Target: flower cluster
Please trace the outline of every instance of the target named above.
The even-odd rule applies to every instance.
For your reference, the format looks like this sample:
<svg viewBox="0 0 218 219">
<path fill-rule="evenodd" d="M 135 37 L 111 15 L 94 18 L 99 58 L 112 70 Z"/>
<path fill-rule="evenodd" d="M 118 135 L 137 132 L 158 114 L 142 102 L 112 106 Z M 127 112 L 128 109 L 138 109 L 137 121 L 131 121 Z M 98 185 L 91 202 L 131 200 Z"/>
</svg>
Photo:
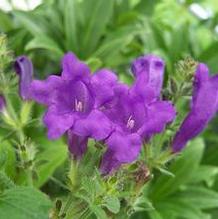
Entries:
<svg viewBox="0 0 218 219">
<path fill-rule="evenodd" d="M 102 69 L 92 74 L 88 66 L 82 62 L 72 53 L 68 53 L 63 57 L 62 64 L 62 71 L 61 76 L 51 75 L 45 81 L 36 80 L 32 80 L 32 66 L 27 58 L 23 57 L 17 59 L 16 64 L 16 69 L 20 76 L 20 92 L 25 99 L 32 99 L 47 106 L 47 111 L 44 116 L 43 121 L 48 130 L 48 137 L 51 139 L 56 139 L 67 133 L 70 152 L 74 155 L 76 159 L 80 159 L 86 151 L 89 137 L 106 145 L 107 149 L 102 159 L 100 169 L 103 174 L 108 174 L 117 169 L 123 164 L 132 162 L 137 159 L 144 142 L 148 142 L 152 136 L 163 131 L 166 125 L 174 120 L 176 115 L 176 111 L 172 103 L 161 99 L 161 92 L 164 74 L 164 61 L 159 57 L 152 55 L 148 55 L 140 57 L 134 61 L 131 68 L 135 79 L 133 84 L 129 86 L 120 82 L 115 73 L 107 69 Z M 218 98 L 218 77 L 209 78 L 207 69 L 202 63 L 198 67 L 195 77 L 192 106 L 191 112 L 187 116 L 178 132 L 174 138 L 172 148 L 174 152 L 178 152 L 186 145 L 187 141 L 199 134 L 214 115 L 218 106 L 217 102 Z M 206 95 L 208 100 L 206 104 L 201 104 Z"/>
</svg>

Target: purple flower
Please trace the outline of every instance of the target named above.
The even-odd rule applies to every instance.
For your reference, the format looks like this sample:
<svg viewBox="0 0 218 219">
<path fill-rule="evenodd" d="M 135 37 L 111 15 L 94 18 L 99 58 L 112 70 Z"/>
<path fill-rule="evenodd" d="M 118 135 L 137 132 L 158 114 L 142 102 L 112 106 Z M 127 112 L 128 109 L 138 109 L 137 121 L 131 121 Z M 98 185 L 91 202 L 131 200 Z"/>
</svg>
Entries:
<svg viewBox="0 0 218 219">
<path fill-rule="evenodd" d="M 116 169 L 122 164 L 132 162 L 137 159 L 143 142 L 145 140 L 149 140 L 151 136 L 162 131 L 167 123 L 171 122 L 175 117 L 175 111 L 171 103 L 166 101 L 160 101 L 157 95 L 160 91 L 162 85 L 164 66 L 163 61 L 157 57 L 149 55 L 138 59 L 133 64 L 133 72 L 136 77 L 135 82 L 131 88 L 125 85 L 119 84 L 114 87 L 114 97 L 112 101 L 105 104 L 102 110 L 113 123 L 115 128 L 115 130 L 108 138 L 105 142 L 108 147 L 108 149 L 103 157 L 101 167 L 101 171 L 103 174 L 107 174 Z M 144 62 L 143 66 L 138 67 L 141 62 Z"/>
<path fill-rule="evenodd" d="M 20 95 L 23 100 L 29 100 L 30 98 L 29 87 L 31 83 L 33 75 L 33 69 L 32 62 L 25 56 L 21 56 L 17 58 L 14 65 L 16 73 L 19 75 L 19 91 Z"/>
<path fill-rule="evenodd" d="M 202 132 L 209 122 L 215 115 L 217 111 L 218 107 L 218 75 L 210 77 L 209 75 L 209 71 L 206 65 L 202 63 L 200 63 L 197 68 L 194 81 L 193 88 L 193 95 L 191 105 L 191 109 L 190 111 L 184 120 L 178 132 L 177 132 L 173 141 L 172 148 L 173 152 L 179 152 L 184 148 L 188 141 L 195 137 Z"/>
<path fill-rule="evenodd" d="M 75 135 L 72 129 L 69 129 L 67 133 L 68 135 L 68 142 L 69 152 L 70 150 L 71 154 L 73 154 L 76 159 L 80 159 L 86 151 L 88 142 L 88 137 L 86 137 Z"/>
<path fill-rule="evenodd" d="M 2 112 L 4 110 L 6 103 L 5 99 L 3 95 L 0 95 L 0 112 Z"/>
<path fill-rule="evenodd" d="M 42 104 L 46 105 L 48 109 L 43 119 L 44 123 L 48 129 L 48 136 L 50 139 L 54 139 L 58 138 L 68 131 L 69 147 L 71 152 L 75 153 L 75 156 L 80 157 L 85 152 L 88 137 L 91 137 L 97 140 L 101 140 L 107 137 L 112 130 L 111 123 L 107 117 L 97 107 L 101 101 L 96 101 L 97 90 L 98 88 L 93 89 L 94 80 L 92 78 L 90 70 L 87 65 L 78 60 L 78 58 L 72 53 L 67 53 L 62 60 L 62 66 L 63 70 L 61 76 L 57 76 L 53 75 L 48 77 L 45 81 L 34 80 L 31 84 L 30 91 L 32 99 L 33 99 Z M 105 96 L 107 96 L 106 91 L 105 92 Z"/>
<path fill-rule="evenodd" d="M 165 66 L 164 62 L 161 58 L 151 54 L 143 56 L 142 56 L 133 61 L 131 68 L 133 74 L 136 78 L 135 89 L 139 89 L 140 94 L 141 90 L 140 89 L 145 89 L 148 91 L 150 91 L 147 97 L 152 99 L 154 95 L 155 97 L 159 97 L 162 88 L 164 72 L 164 66 Z M 152 95 L 152 91 L 153 95 Z"/>
<path fill-rule="evenodd" d="M 107 69 L 102 69 L 93 74 L 91 80 L 91 84 L 93 88 L 93 92 L 95 93 L 95 104 L 98 108 L 102 106 L 106 103 L 110 101 L 114 98 L 114 89 L 113 89 L 118 83 L 118 79 L 116 75 L 114 73 Z"/>
</svg>

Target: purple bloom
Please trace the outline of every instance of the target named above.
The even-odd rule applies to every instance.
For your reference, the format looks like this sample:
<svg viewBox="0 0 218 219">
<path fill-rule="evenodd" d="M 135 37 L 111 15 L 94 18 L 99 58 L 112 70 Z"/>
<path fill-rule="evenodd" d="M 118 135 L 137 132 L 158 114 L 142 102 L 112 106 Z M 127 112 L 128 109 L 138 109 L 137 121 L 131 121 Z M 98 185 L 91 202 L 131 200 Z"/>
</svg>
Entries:
<svg viewBox="0 0 218 219">
<path fill-rule="evenodd" d="M 2 112 L 4 110 L 6 103 L 5 99 L 3 95 L 0 95 L 0 112 Z"/>
<path fill-rule="evenodd" d="M 111 102 L 105 104 L 102 110 L 113 123 L 115 127 L 115 131 L 110 135 L 106 142 L 108 149 L 103 158 L 101 168 L 102 173 L 106 174 L 118 168 L 121 164 L 133 162 L 138 157 L 143 141 L 148 140 L 153 135 L 162 131 L 167 123 L 171 122 L 175 117 L 175 111 L 171 103 L 159 100 L 157 95 L 160 91 L 162 85 L 164 66 L 164 62 L 157 57 L 149 55 L 135 61 L 132 68 L 136 78 L 135 82 L 131 88 L 121 84 L 114 87 L 115 96 Z M 137 69 L 137 67 L 143 60 L 144 66 Z"/>
<path fill-rule="evenodd" d="M 155 97 L 159 97 L 162 88 L 164 72 L 164 66 L 165 66 L 164 62 L 161 58 L 151 54 L 148 55 L 142 56 L 133 61 L 131 68 L 134 76 L 136 77 L 135 89 L 138 89 L 140 93 L 142 90 L 139 90 L 142 89 L 146 89 L 146 91 L 150 91 L 147 97 L 152 99 L 154 94 Z M 152 93 L 152 91 L 153 92 L 153 96 Z"/>
<path fill-rule="evenodd" d="M 197 68 L 194 81 L 193 88 L 193 95 L 191 105 L 191 109 L 182 124 L 173 141 L 173 147 L 172 145 L 173 152 L 179 152 L 184 148 L 188 141 L 195 137 L 202 132 L 209 122 L 215 115 L 217 111 L 218 107 L 218 75 L 210 77 L 209 75 L 209 71 L 206 65 L 200 63 Z"/>
<path fill-rule="evenodd" d="M 19 91 L 20 95 L 23 100 L 27 100 L 30 99 L 29 87 L 31 83 L 33 75 L 33 69 L 32 62 L 25 56 L 21 56 L 17 58 L 14 65 L 16 73 L 19 75 Z"/>
<path fill-rule="evenodd" d="M 100 107 L 104 105 L 106 103 L 112 100 L 114 96 L 114 92 L 113 88 L 118 84 L 118 79 L 116 75 L 114 73 L 107 69 L 102 69 L 93 74 L 91 80 L 91 84 L 93 88 L 93 92 L 95 93 L 95 103 L 96 107 Z"/>
<path fill-rule="evenodd" d="M 72 53 L 68 53 L 63 57 L 62 66 L 63 70 L 61 76 L 57 76 L 53 75 L 48 77 L 45 81 L 34 80 L 31 84 L 30 91 L 32 99 L 33 99 L 42 104 L 46 105 L 48 109 L 43 119 L 45 124 L 48 129 L 48 136 L 50 139 L 54 139 L 58 138 L 68 130 L 68 135 L 70 151 L 74 153 L 77 157 L 81 157 L 86 148 L 87 141 L 87 137 L 91 137 L 97 140 L 101 140 L 107 137 L 110 133 L 112 129 L 110 120 L 96 107 L 100 104 L 100 101 L 96 101 L 96 92 L 93 88 L 93 81 L 90 70 L 87 65 L 78 60 L 78 58 Z M 98 87 L 94 88 L 98 90 Z"/>
<path fill-rule="evenodd" d="M 74 134 L 72 129 L 69 129 L 68 132 L 68 141 L 69 151 L 74 155 L 76 159 L 80 159 L 86 151 L 88 142 L 88 137 L 79 136 Z"/>
</svg>

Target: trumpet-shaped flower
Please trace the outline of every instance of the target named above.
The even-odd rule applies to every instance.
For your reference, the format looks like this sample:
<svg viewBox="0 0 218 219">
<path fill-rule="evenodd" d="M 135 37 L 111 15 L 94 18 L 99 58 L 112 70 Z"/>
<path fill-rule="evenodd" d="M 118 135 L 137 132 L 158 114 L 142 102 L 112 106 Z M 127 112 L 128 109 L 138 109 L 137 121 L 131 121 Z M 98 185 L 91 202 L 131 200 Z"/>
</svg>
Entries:
<svg viewBox="0 0 218 219">
<path fill-rule="evenodd" d="M 30 98 L 30 93 L 29 88 L 32 81 L 33 75 L 33 66 L 31 61 L 25 56 L 19 56 L 16 60 L 14 65 L 16 73 L 19 75 L 19 89 L 20 97 L 24 100 L 29 100 Z"/>
<path fill-rule="evenodd" d="M 167 123 L 171 122 L 175 116 L 175 111 L 171 103 L 166 101 L 160 101 L 159 98 L 164 68 L 164 62 L 158 57 L 149 55 L 142 58 L 140 58 L 133 62 L 133 72 L 136 77 L 135 82 L 131 88 L 121 84 L 114 87 L 114 91 L 115 95 L 113 100 L 109 103 L 105 104 L 103 111 L 114 124 L 115 130 L 108 138 L 106 141 L 108 148 L 103 158 L 101 166 L 101 171 L 106 174 L 117 168 L 122 164 L 134 161 L 138 156 L 144 140 L 148 140 L 153 135 L 162 131 Z"/>
<path fill-rule="evenodd" d="M 218 75 L 209 77 L 209 71 L 206 65 L 200 63 L 197 68 L 194 81 L 193 88 L 193 95 L 191 105 L 191 109 L 190 111 L 184 120 L 179 130 L 175 136 L 173 143 L 172 148 L 174 152 L 179 152 L 184 148 L 188 141 L 195 137 L 202 132 L 207 125 L 210 120 L 214 117 L 217 111 L 218 107 Z"/>
<path fill-rule="evenodd" d="M 61 76 L 57 76 L 53 75 L 48 77 L 45 81 L 34 80 L 31 84 L 30 91 L 31 89 L 31 97 L 38 102 L 47 106 L 48 108 L 43 120 L 48 130 L 48 136 L 51 140 L 58 138 L 68 130 L 70 149 L 76 156 L 80 157 L 85 149 L 87 142 L 87 137 L 91 137 L 97 140 L 101 140 L 107 137 L 112 130 L 111 124 L 108 118 L 97 107 L 101 101 L 96 101 L 97 92 L 93 89 L 95 84 L 89 68 L 83 63 L 72 53 L 68 53 L 63 57 L 62 66 L 63 70 Z"/>
</svg>

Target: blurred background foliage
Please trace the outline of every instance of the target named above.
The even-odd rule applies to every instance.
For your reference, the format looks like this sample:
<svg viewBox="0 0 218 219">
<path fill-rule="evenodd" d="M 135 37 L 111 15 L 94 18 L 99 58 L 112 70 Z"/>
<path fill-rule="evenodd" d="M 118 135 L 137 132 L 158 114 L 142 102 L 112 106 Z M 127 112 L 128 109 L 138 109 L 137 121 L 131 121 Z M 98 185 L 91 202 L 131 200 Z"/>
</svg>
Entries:
<svg viewBox="0 0 218 219">
<path fill-rule="evenodd" d="M 196 60 L 208 64 L 212 73 L 218 72 L 218 5 L 217 0 L 96 0 L 44 0 L 35 9 L 26 11 L 19 10 L 12 4 L 12 10 L 7 12 L 0 9 L 0 32 L 7 35 L 9 47 L 14 53 L 14 57 L 26 53 L 33 61 L 35 69 L 35 77 L 42 78 L 51 73 L 60 73 L 60 58 L 66 51 L 72 51 L 91 66 L 93 71 L 101 67 L 109 67 L 119 74 L 121 80 L 131 84 L 132 78 L 129 68 L 131 61 L 142 54 L 153 53 L 161 56 L 166 62 L 166 75 L 173 75 L 175 71 L 175 63 L 189 55 Z M 164 175 L 160 176 L 149 184 L 145 194 L 146 199 L 140 203 L 141 210 L 148 210 L 148 212 L 134 214 L 132 218 L 171 219 L 218 219 L 218 119 L 215 119 L 201 137 L 192 142 L 179 159 L 169 167 L 174 177 Z M 43 146 L 38 148 L 41 152 L 38 158 L 42 163 L 38 169 L 39 180 L 36 186 L 41 188 L 52 197 L 56 197 L 64 191 L 60 182 L 65 180 L 62 173 L 65 169 L 64 162 L 67 156 L 65 146 L 62 141 L 55 143 L 45 140 L 42 129 L 38 129 L 33 133 L 34 128 L 28 131 L 30 136 Z M 7 169 L 8 174 L 15 174 L 9 163 Z M 42 162 L 50 155 L 50 162 Z M 36 109 L 33 113 L 37 114 L 40 109 Z M 9 161 L 13 163 L 13 155 Z"/>
</svg>

